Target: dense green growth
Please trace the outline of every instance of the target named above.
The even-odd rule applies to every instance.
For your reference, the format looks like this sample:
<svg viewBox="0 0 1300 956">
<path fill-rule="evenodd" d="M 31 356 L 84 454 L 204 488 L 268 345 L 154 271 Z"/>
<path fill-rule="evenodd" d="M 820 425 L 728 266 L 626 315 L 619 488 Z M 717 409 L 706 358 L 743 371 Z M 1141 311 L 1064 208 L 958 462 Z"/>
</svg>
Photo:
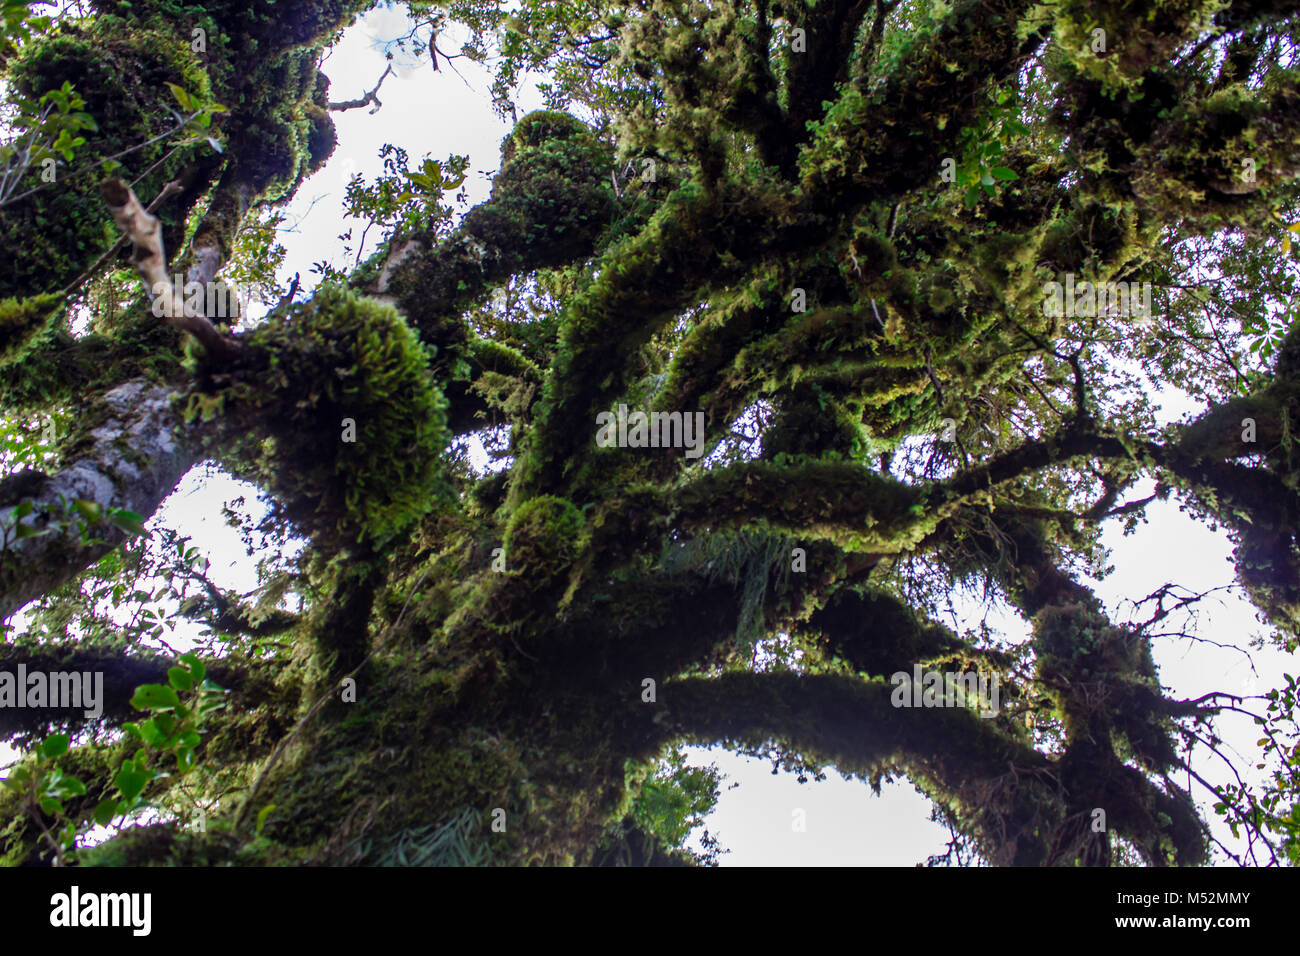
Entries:
<svg viewBox="0 0 1300 956">
<path fill-rule="evenodd" d="M 249 274 L 273 288 L 273 213 L 339 148 L 321 58 L 368 2 L 181 3 L 137 0 L 5 35 L 0 68 L 10 99 L 0 187 L 0 603 L 40 594 L 0 645 L 0 665 L 105 668 L 112 678 L 103 716 L 0 708 L 0 734 L 24 752 L 0 798 L 0 858 L 8 863 L 442 865 L 709 863 L 719 847 L 684 848 L 720 792 L 717 771 L 685 766 L 682 745 L 723 743 L 804 774 L 831 767 L 878 785 L 895 773 L 916 782 L 954 832 L 954 852 L 1001 865 L 1200 865 L 1216 858 L 1215 812 L 1234 835 L 1219 853 L 1244 864 L 1300 860 L 1294 680 L 1246 702 L 1229 687 L 1185 701 L 1160 682 L 1154 641 L 1198 600 L 1171 582 L 1126 617 L 1104 604 L 1084 574 L 1105 569 L 1104 523 L 1137 524 L 1168 500 L 1231 536 L 1237 582 L 1286 653 L 1300 645 L 1300 325 L 1299 18 L 1272 0 L 835 0 L 404 2 L 422 57 L 455 20 L 466 29 L 465 56 L 491 66 L 501 116 L 525 73 L 545 70 L 547 109 L 519 117 L 504 142 L 490 198 L 454 222 L 448 195 L 465 181 L 465 158 L 411 165 L 399 144 L 384 146 L 385 177 L 347 193 L 382 245 L 363 262 L 230 332 L 217 314 L 186 316 L 199 341 L 156 319 L 97 184 L 109 172 L 158 207 L 169 274 Z M 137 486 L 164 490 L 203 460 L 256 483 L 271 504 L 259 523 L 232 509 L 260 582 L 249 595 L 222 588 L 197 545 L 120 504 Z M 1233 705 L 1257 715 L 1264 778 L 1223 785 L 1188 773 L 1219 748 L 1215 718 Z M 999 680 L 1001 708 L 899 707 L 891 676 L 918 668 Z M 182 620 L 228 699 L 198 728 L 204 692 L 156 648 Z M 944 623 L 953 596 L 983 594 L 1022 618 L 1026 640 Z M 597 445 L 598 415 L 654 414 L 656 440 Z M 1152 395 L 1186 395 L 1196 415 L 1167 424 Z M 136 740 L 186 771 L 167 779 L 138 764 Z M 133 419 L 112 402 L 161 390 L 168 399 Z M 116 831 L 102 846 L 83 847 L 97 810 Z M 465 451 L 474 435 L 496 453 L 490 471 Z M 57 735 L 93 726 L 75 747 Z M 140 824 L 145 802 L 166 822 Z"/>
<path fill-rule="evenodd" d="M 237 363 L 203 364 L 187 401 L 188 417 L 216 418 L 214 443 L 235 474 L 247 475 L 272 490 L 286 517 L 329 549 L 362 543 L 380 547 L 418 521 L 439 500 L 441 483 L 438 462 L 448 439 L 445 416 L 446 402 L 430 376 L 425 348 L 395 308 L 339 289 L 320 289 L 308 304 L 294 307 L 258 326 L 245 340 L 249 353 Z"/>
</svg>

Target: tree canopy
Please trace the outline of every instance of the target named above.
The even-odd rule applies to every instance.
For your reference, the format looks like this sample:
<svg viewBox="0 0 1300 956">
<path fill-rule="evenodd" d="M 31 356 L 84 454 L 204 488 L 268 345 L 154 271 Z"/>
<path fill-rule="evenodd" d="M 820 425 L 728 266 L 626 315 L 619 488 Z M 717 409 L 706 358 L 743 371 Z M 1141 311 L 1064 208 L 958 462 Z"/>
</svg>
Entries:
<svg viewBox="0 0 1300 956">
<path fill-rule="evenodd" d="M 102 707 L 91 717 L 46 693 L 0 707 L 0 736 L 23 751 L 0 791 L 0 858 L 12 864 L 661 864 L 711 861 L 683 846 L 717 795 L 717 774 L 682 764 L 681 745 L 722 743 L 807 773 L 831 766 L 872 783 L 902 775 L 924 790 L 962 852 L 996 865 L 1203 865 L 1217 840 L 1194 798 L 1199 787 L 1242 843 L 1223 850 L 1241 863 L 1300 859 L 1294 678 L 1251 700 L 1227 689 L 1188 701 L 1163 687 L 1152 658 L 1153 625 L 1196 599 L 1169 583 L 1146 621 L 1115 620 L 1089 584 L 1106 521 L 1136 526 L 1152 503 L 1170 498 L 1232 538 L 1236 580 L 1282 649 L 1300 644 L 1300 480 L 1291 419 L 1300 417 L 1296 234 L 1300 233 L 1300 66 L 1295 5 L 1271 0 L 568 0 L 405 2 L 412 30 L 392 44 L 450 70 L 461 57 L 492 69 L 495 111 L 512 119 L 488 200 L 458 215 L 464 158 L 414 159 L 390 143 L 381 178 L 349 184 L 347 210 L 368 223 L 352 269 L 326 268 L 310 290 L 278 276 L 277 213 L 337 148 L 334 113 L 382 105 L 384 76 L 361 100 L 332 100 L 321 59 L 373 1 L 7 3 L 0 55 L 5 134 L 0 151 L 0 617 L 0 673 L 103 675 Z M 245 595 L 214 583 L 196 544 L 149 519 L 184 474 L 209 462 L 266 493 L 266 519 L 242 527 L 260 587 Z M 1199 748 L 1217 752 L 1216 718 L 1235 710 L 1257 717 L 1266 782 L 1213 786 L 1192 765 Z M 940 606 L 962 588 L 995 596 L 1029 623 L 1027 642 L 945 624 Z M 179 658 L 159 639 L 174 619 L 193 621 L 199 645 Z M 1160 418 L 1159 396 L 1178 392 L 1199 408 L 1184 422 Z M 518 116 L 515 97 L 536 74 L 548 108 Z M 265 318 L 239 314 L 239 287 L 267 297 Z M 487 468 L 466 450 L 472 435 L 493 451 Z"/>
</svg>

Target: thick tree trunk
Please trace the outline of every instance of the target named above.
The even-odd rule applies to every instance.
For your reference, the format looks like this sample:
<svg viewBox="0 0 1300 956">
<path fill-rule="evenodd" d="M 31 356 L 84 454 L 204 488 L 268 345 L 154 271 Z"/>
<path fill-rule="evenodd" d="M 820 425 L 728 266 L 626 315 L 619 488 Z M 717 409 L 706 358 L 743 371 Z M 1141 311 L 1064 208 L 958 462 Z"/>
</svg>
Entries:
<svg viewBox="0 0 1300 956">
<path fill-rule="evenodd" d="M 54 476 L 28 476 L 34 488 L 0 507 L 0 526 L 4 534 L 0 556 L 0 619 L 6 618 L 25 603 L 52 590 L 99 559 L 124 540 L 128 533 L 108 519 L 112 511 L 123 510 L 148 518 L 196 460 L 195 433 L 185 427 L 173 406 L 174 390 L 168 386 L 135 379 L 110 390 L 86 409 L 83 431 L 74 444 L 74 457 Z M 84 528 L 96 508 L 102 520 Z M 88 511 L 77 511 L 78 502 L 93 507 Z"/>
</svg>

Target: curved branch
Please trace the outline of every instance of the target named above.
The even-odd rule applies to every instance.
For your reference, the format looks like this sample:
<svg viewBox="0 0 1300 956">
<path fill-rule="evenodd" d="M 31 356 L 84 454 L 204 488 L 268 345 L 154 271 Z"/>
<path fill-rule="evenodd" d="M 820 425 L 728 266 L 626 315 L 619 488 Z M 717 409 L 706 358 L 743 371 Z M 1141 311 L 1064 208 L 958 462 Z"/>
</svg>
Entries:
<svg viewBox="0 0 1300 956">
<path fill-rule="evenodd" d="M 218 332 L 205 315 L 188 303 L 167 274 L 167 262 L 162 240 L 161 221 L 145 209 L 127 184 L 119 179 L 110 179 L 101 186 L 102 193 L 114 219 L 134 247 L 133 261 L 154 300 L 155 313 L 177 328 L 189 332 L 216 358 L 229 358 L 241 353 L 239 344 Z M 203 273 L 208 267 L 206 263 L 196 267 Z"/>
<path fill-rule="evenodd" d="M 896 766 L 925 783 L 932 796 L 947 805 L 975 834 L 992 864 L 1034 865 L 1097 861 L 1105 856 L 1080 852 L 1089 830 L 1056 762 L 1012 736 L 995 720 L 984 720 L 965 708 L 917 708 L 892 706 L 893 687 L 882 681 L 867 682 L 838 675 L 803 675 L 787 672 L 727 673 L 718 678 L 690 678 L 669 683 L 663 690 L 654 725 L 656 744 L 681 738 L 702 744 L 724 742 L 757 749 L 777 740 L 817 764 L 833 764 L 841 772 L 865 777 Z M 1162 838 L 1170 835 L 1183 863 L 1194 857 L 1200 831 L 1184 794 L 1161 791 L 1136 770 L 1121 766 L 1102 781 L 1103 797 L 1116 808 L 1113 828 L 1131 840 L 1155 862 L 1163 861 Z M 1097 782 L 1093 777 L 1087 798 L 1094 800 Z"/>
<path fill-rule="evenodd" d="M 939 799 L 956 807 L 966 805 L 957 815 L 973 824 L 985 852 L 997 863 L 1031 865 L 1043 862 L 1047 852 L 1045 838 L 1029 825 L 1040 821 L 1045 807 L 1058 817 L 1064 813 L 1047 758 L 1009 735 L 995 723 L 963 708 L 895 708 L 890 701 L 895 688 L 883 681 L 865 681 L 837 675 L 801 675 L 788 672 L 729 673 L 717 678 L 691 678 L 667 684 L 662 693 L 661 739 L 686 739 L 700 744 L 722 742 L 756 749 L 778 740 L 814 763 L 834 764 L 840 772 L 866 777 L 900 764 L 936 788 Z"/>
<path fill-rule="evenodd" d="M 360 98 L 347 101 L 329 102 L 327 108 L 331 111 L 344 111 L 363 107 L 374 103 L 374 108 L 370 110 L 371 115 L 375 113 L 383 106 L 376 95 L 385 80 L 394 70 L 390 62 L 374 87 Z M 435 58 L 435 70 L 437 69 Z"/>
</svg>

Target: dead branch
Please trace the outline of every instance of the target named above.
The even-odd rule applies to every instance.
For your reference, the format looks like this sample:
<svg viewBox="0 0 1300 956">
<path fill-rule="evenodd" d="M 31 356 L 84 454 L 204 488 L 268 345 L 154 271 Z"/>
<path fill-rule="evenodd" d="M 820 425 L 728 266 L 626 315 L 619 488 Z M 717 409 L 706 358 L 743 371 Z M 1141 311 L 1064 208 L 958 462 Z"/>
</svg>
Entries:
<svg viewBox="0 0 1300 956">
<path fill-rule="evenodd" d="M 330 111 L 343 111 L 363 107 L 374 103 L 373 107 L 369 112 L 374 115 L 383 105 L 378 99 L 377 94 L 384 81 L 392 71 L 392 65 L 389 64 L 374 88 L 365 94 L 362 98 L 348 101 L 330 102 L 326 105 Z"/>
<path fill-rule="evenodd" d="M 203 313 L 193 306 L 187 306 L 181 290 L 177 289 L 168 276 L 160 220 L 141 205 L 134 193 L 122 179 L 113 178 L 101 184 L 101 192 L 115 221 L 134 246 L 132 261 L 154 299 L 154 312 L 174 327 L 190 333 L 215 357 L 230 358 L 242 351 L 241 346 L 220 333 Z"/>
</svg>

